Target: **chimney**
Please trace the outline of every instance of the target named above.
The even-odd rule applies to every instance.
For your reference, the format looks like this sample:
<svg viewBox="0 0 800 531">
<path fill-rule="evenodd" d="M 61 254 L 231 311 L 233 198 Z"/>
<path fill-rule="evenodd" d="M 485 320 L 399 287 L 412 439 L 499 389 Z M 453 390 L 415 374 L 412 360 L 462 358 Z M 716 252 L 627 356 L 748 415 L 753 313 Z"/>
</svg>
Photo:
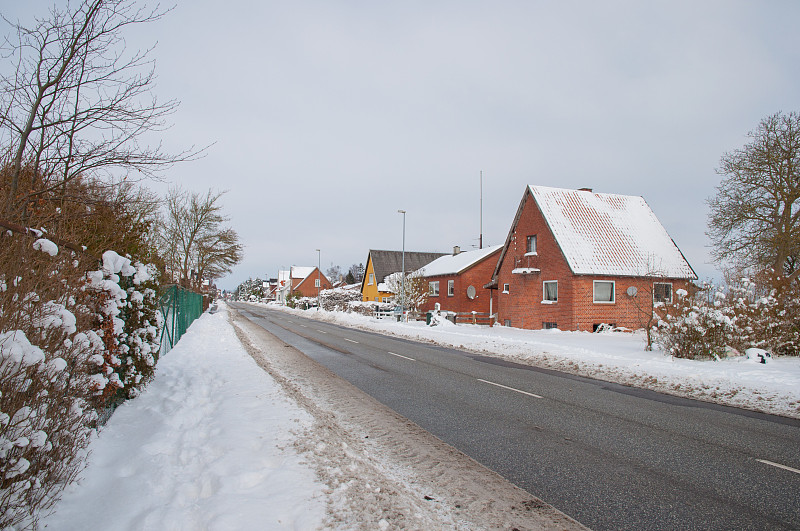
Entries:
<svg viewBox="0 0 800 531">
<path fill-rule="evenodd" d="M 461 253 L 461 249 L 460 246 L 454 246 L 453 250 L 453 254 L 454 256 L 459 254 Z"/>
<path fill-rule="evenodd" d="M 582 188 L 579 188 L 578 191 L 580 191 L 592 193 L 593 191 L 593 189 L 591 188 L 586 187 Z"/>
</svg>

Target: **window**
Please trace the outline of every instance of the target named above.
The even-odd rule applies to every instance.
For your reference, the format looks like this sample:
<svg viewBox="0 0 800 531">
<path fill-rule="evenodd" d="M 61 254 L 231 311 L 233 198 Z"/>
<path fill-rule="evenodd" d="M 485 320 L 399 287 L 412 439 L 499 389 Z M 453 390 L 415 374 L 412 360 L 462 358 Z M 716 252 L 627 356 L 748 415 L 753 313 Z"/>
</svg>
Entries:
<svg viewBox="0 0 800 531">
<path fill-rule="evenodd" d="M 526 254 L 535 254 L 537 251 L 537 237 L 538 236 L 534 235 L 527 236 L 526 250 Z"/>
<path fill-rule="evenodd" d="M 506 283 L 503 286 L 503 293 L 509 293 L 510 291 L 510 284 Z"/>
<path fill-rule="evenodd" d="M 382 297 L 382 301 L 383 303 L 387 303 L 390 302 L 390 298 L 388 297 Z"/>
<path fill-rule="evenodd" d="M 439 281 L 433 281 L 429 282 L 429 296 L 438 296 L 439 294 Z"/>
<path fill-rule="evenodd" d="M 545 330 L 553 329 L 557 329 L 558 327 L 557 323 L 555 322 L 543 322 L 542 325 L 542 329 L 547 329 Z"/>
<path fill-rule="evenodd" d="M 455 289 L 454 286 L 454 280 L 448 280 L 447 283 L 447 295 L 450 297 L 454 296 Z"/>
<path fill-rule="evenodd" d="M 320 279 L 315 279 L 315 287 L 319 288 L 320 286 Z"/>
<path fill-rule="evenodd" d="M 593 302 L 598 303 L 615 303 L 615 281 L 593 281 Z"/>
<path fill-rule="evenodd" d="M 374 283 L 374 274 L 370 273 L 368 279 L 368 285 L 373 285 Z"/>
<path fill-rule="evenodd" d="M 504 319 L 504 326 L 509 327 L 511 327 L 511 320 L 509 319 Z"/>
<path fill-rule="evenodd" d="M 668 303 L 672 302 L 672 283 L 654 283 L 653 288 L 653 294 L 654 302 Z"/>
<path fill-rule="evenodd" d="M 543 281 L 543 302 L 557 302 L 558 298 L 558 281 Z"/>
</svg>

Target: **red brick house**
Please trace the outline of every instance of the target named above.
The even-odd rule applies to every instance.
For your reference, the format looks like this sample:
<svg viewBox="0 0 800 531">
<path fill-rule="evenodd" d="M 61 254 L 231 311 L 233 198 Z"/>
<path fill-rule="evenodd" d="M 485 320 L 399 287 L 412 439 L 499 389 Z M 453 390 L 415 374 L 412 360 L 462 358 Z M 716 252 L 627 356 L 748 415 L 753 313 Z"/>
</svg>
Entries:
<svg viewBox="0 0 800 531">
<path fill-rule="evenodd" d="M 319 281 L 319 290 L 331 289 L 332 286 L 329 280 L 321 273 L 317 267 L 303 267 L 293 266 L 290 273 L 291 287 L 291 293 L 298 293 L 304 297 L 316 297 L 318 293 L 318 286 L 317 282 Z"/>
<path fill-rule="evenodd" d="M 593 193 L 590 189 L 570 190 L 529 185 L 525 191 L 488 287 L 497 290 L 498 323 L 509 326 L 532 329 L 551 328 L 592 331 L 602 323 L 634 329 L 642 327 L 654 304 L 671 301 L 678 288 L 687 290 L 697 275 L 642 197 Z"/>
<path fill-rule="evenodd" d="M 429 286 L 429 297 L 419 310 L 424 312 L 434 309 L 436 303 L 440 304 L 440 309 L 460 313 L 474 312 L 488 314 L 492 311 L 491 290 L 484 287 L 487 281 L 491 277 L 503 246 L 498 245 L 490 247 L 463 252 L 456 249 L 452 255 L 445 255 L 433 261 L 420 270 L 422 276 Z"/>
</svg>

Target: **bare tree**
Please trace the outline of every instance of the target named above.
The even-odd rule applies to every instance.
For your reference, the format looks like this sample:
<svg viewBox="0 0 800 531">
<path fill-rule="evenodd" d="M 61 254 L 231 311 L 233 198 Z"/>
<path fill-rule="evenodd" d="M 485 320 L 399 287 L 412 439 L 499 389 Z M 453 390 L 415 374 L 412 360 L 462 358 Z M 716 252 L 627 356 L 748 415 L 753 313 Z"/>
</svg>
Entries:
<svg viewBox="0 0 800 531">
<path fill-rule="evenodd" d="M 391 292 L 395 294 L 395 299 L 398 303 L 402 303 L 409 309 L 416 310 L 425 303 L 429 296 L 428 289 L 428 282 L 423 276 L 423 270 L 406 273 L 404 280 L 401 272 L 388 275 L 384 281 Z"/>
<path fill-rule="evenodd" d="M 122 33 L 129 27 L 158 20 L 166 13 L 157 8 L 138 7 L 134 0 L 80 0 L 77 4 L 51 8 L 47 17 L 37 19 L 32 27 L 7 21 L 16 30 L 7 57 L 10 74 L 0 77 L 0 143 L 8 150 L 10 178 L 3 186 L 8 186 L 3 209 L 8 218 L 24 218 L 26 206 L 79 176 L 100 179 L 120 170 L 126 175 L 135 170 L 146 176 L 154 176 L 177 161 L 193 158 L 198 152 L 187 151 L 174 155 L 166 154 L 160 146 L 150 147 L 143 143 L 143 134 L 165 128 L 165 119 L 177 108 L 177 101 L 160 102 L 151 93 L 154 76 L 153 62 L 148 57 L 152 49 L 128 53 Z"/>
<path fill-rule="evenodd" d="M 222 214 L 222 206 L 219 201 L 225 192 L 214 192 L 210 190 L 204 195 L 197 193 L 188 193 L 178 188 L 174 188 L 169 192 L 166 202 L 166 219 L 162 230 L 160 247 L 167 267 L 175 280 L 181 284 L 199 287 L 203 281 L 217 278 L 230 271 L 233 266 L 241 261 L 243 248 L 239 242 L 238 235 L 233 229 L 221 226 L 229 219 Z"/>
<path fill-rule="evenodd" d="M 710 209 L 708 234 L 715 247 L 715 258 L 720 261 L 731 261 L 738 267 L 772 268 L 775 272 L 795 281 L 800 275 L 800 163 L 800 112 L 785 114 L 779 112 L 762 120 L 755 131 L 748 133 L 751 141 L 742 148 L 723 155 L 718 173 L 724 176 L 715 196 L 708 201 Z"/>
</svg>

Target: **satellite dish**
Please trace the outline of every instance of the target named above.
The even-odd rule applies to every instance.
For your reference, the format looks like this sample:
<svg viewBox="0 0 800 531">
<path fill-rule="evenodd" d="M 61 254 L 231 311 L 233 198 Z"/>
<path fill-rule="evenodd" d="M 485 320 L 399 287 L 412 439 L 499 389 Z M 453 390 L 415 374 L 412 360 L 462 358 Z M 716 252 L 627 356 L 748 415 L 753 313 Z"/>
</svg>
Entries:
<svg viewBox="0 0 800 531">
<path fill-rule="evenodd" d="M 474 299 L 476 296 L 476 289 L 474 286 L 470 285 L 467 289 L 467 297 L 470 299 Z"/>
<path fill-rule="evenodd" d="M 636 295 L 638 291 L 636 287 L 634 286 L 630 286 L 627 290 L 627 294 L 632 297 L 636 296 Z"/>
</svg>

